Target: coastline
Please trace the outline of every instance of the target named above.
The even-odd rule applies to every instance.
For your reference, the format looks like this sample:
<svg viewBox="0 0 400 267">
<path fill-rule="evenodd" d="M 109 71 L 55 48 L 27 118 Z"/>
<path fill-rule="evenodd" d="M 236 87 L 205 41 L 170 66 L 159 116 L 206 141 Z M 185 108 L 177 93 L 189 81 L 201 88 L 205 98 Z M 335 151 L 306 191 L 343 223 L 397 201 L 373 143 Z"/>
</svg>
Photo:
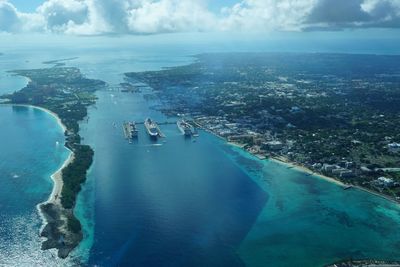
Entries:
<svg viewBox="0 0 400 267">
<path fill-rule="evenodd" d="M 286 161 L 277 157 L 271 157 L 266 159 L 286 166 L 289 168 L 293 168 L 293 169 L 306 174 L 317 177 L 321 179 L 325 180 L 343 187 L 349 186 L 347 185 L 341 181 L 338 180 L 332 177 L 327 176 L 319 173 L 317 173 L 303 166 L 293 162 Z"/>
<path fill-rule="evenodd" d="M 313 171 L 303 166 L 296 163 L 292 162 L 285 161 L 277 157 L 272 157 L 267 159 L 277 163 L 291 167 L 296 170 L 310 175 L 325 180 L 329 182 L 334 183 L 344 188 L 348 186 L 352 186 L 354 188 L 382 198 L 389 201 L 394 203 L 395 204 L 400 205 L 399 201 L 396 200 L 396 199 L 389 196 L 369 189 L 361 186 L 360 185 L 346 184 L 341 181 L 336 179 Z"/>
<path fill-rule="evenodd" d="M 61 205 L 60 198 L 63 187 L 62 170 L 74 161 L 75 156 L 74 152 L 64 145 L 64 146 L 69 152 L 68 158 L 64 162 L 62 166 L 54 173 L 50 176 L 53 182 L 53 188 L 51 193 L 47 201 L 38 204 L 38 208 L 42 205 L 49 204 Z M 49 110 L 44 108 L 31 105 L 21 105 L 25 106 L 38 109 L 49 114 L 55 118 L 58 124 L 62 129 L 64 135 L 67 129 L 57 114 Z M 44 225 L 48 223 L 48 221 L 44 215 L 42 210 L 39 208 L 41 215 L 44 219 Z"/>
<path fill-rule="evenodd" d="M 61 203 L 61 194 L 64 187 L 62 173 L 63 169 L 73 162 L 75 158 L 75 153 L 64 144 L 64 147 L 69 151 L 69 155 L 60 168 L 53 173 L 50 177 L 53 182 L 52 192 L 46 201 L 37 204 L 36 207 L 39 215 L 42 220 L 42 224 L 40 230 L 40 236 L 48 239 L 47 241 L 43 241 L 42 245 L 42 249 L 55 248 L 54 239 L 55 229 L 51 228 L 56 227 L 60 234 L 66 237 L 72 235 L 63 227 L 59 227 L 57 222 L 57 220 L 65 222 L 67 221 L 67 214 Z M 4 106 L 8 105 L 13 106 L 27 107 L 40 110 L 52 116 L 56 120 L 58 125 L 63 131 L 64 137 L 67 129 L 57 114 L 45 108 L 26 104 L 17 104 L 3 103 Z M 58 254 L 60 258 L 66 258 L 72 249 L 66 247 L 59 249 Z"/>
<path fill-rule="evenodd" d="M 54 184 L 52 192 L 47 201 L 44 202 L 39 204 L 39 205 L 51 203 L 54 204 L 61 205 L 60 198 L 63 186 L 62 174 L 62 170 L 66 167 L 74 160 L 75 156 L 73 152 L 69 150 L 70 152 L 69 156 L 63 164 L 56 172 L 51 175 L 51 178 Z"/>
<path fill-rule="evenodd" d="M 60 200 L 61 193 L 63 186 L 62 174 L 62 170 L 70 164 L 74 160 L 75 156 L 74 152 L 64 145 L 64 146 L 69 152 L 68 158 L 64 162 L 62 166 L 55 172 L 50 176 L 53 182 L 53 188 L 51 193 L 48 199 L 44 202 L 38 204 L 38 209 L 45 222 L 48 223 L 42 211 L 39 207 L 45 204 L 54 204 L 61 205 Z M 8 105 L 17 106 L 28 107 L 40 110 L 50 115 L 55 118 L 58 124 L 63 131 L 63 135 L 67 129 L 57 114 L 45 108 L 32 105 L 16 104 L 5 104 Z"/>
<path fill-rule="evenodd" d="M 333 177 L 330 177 L 320 173 L 312 171 L 312 170 L 297 163 L 289 161 L 283 158 L 277 157 L 266 157 L 265 159 L 261 159 L 255 154 L 245 149 L 243 144 L 241 144 L 227 140 L 228 139 L 217 134 L 212 131 L 207 129 L 200 124 L 195 122 L 198 127 L 209 133 L 210 133 L 226 142 L 229 146 L 235 147 L 244 151 L 261 160 L 267 160 L 286 166 L 295 170 L 306 174 L 313 177 L 321 179 L 334 184 L 343 188 L 344 190 L 348 185 L 355 189 L 360 190 L 378 197 L 380 197 L 397 205 L 400 205 L 400 202 L 394 198 L 384 194 L 363 187 L 359 185 L 346 184 L 339 180 Z"/>
</svg>

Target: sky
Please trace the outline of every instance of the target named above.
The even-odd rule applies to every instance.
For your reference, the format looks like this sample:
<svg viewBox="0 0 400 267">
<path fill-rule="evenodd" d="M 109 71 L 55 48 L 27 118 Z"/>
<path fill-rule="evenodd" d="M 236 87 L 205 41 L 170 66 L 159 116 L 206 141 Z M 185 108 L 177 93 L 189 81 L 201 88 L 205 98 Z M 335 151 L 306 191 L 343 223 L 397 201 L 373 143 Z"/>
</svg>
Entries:
<svg viewBox="0 0 400 267">
<path fill-rule="evenodd" d="M 400 29 L 400 0 L 0 0 L 0 32 L 15 34 L 34 33 L 51 33 L 71 35 L 95 35 L 128 34 L 133 35 L 188 32 L 253 32 L 257 33 L 270 32 L 306 32 L 315 31 L 322 32 L 345 31 L 356 29 L 372 30 L 381 29 Z"/>
</svg>

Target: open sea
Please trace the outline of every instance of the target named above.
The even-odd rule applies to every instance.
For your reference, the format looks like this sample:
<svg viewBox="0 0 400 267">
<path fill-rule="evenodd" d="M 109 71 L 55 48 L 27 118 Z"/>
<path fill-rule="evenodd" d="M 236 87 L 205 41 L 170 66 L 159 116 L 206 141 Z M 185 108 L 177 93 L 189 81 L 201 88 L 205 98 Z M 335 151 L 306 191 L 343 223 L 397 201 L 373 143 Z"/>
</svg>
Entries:
<svg viewBox="0 0 400 267">
<path fill-rule="evenodd" d="M 344 190 L 335 184 L 300 172 L 270 161 L 262 161 L 212 135 L 202 131 L 196 142 L 184 138 L 173 124 L 161 126 L 167 139 L 156 142 L 149 139 L 141 124 L 138 140 L 131 145 L 123 138 L 122 121 L 133 120 L 140 122 L 149 117 L 161 122 L 174 120 L 165 116 L 152 107 L 160 105 L 156 100 L 145 100 L 146 89 L 139 94 L 122 93 L 111 89 L 98 92 L 98 103 L 89 109 L 89 116 L 81 125 L 82 141 L 95 149 L 94 163 L 89 172 L 88 179 L 79 196 L 75 212 L 83 224 L 85 239 L 66 261 L 57 259 L 54 251 L 41 252 L 39 234 L 41 223 L 36 206 L 47 199 L 52 189 L 51 174 L 57 170 L 68 156 L 68 151 L 62 146 L 64 139 L 61 128 L 51 115 L 36 109 L 24 107 L 0 106 L 0 236 L 0 266 L 71 266 L 75 264 L 90 266 L 319 266 L 348 258 L 400 259 L 400 208 L 396 204 L 359 190 Z M 27 83 L 26 79 L 9 75 L 6 70 L 45 67 L 42 61 L 74 57 L 79 58 L 66 62 L 68 66 L 78 66 L 88 77 L 101 79 L 109 83 L 111 88 L 123 81 L 123 72 L 151 70 L 193 62 L 191 55 L 204 52 L 233 51 L 258 51 L 269 50 L 265 43 L 236 46 L 221 42 L 211 46 L 197 41 L 190 45 L 154 37 L 127 37 L 57 39 L 58 49 L 48 49 L 54 45 L 37 40 L 30 43 L 17 42 L 17 46 L 12 46 L 13 36 L 0 45 L 0 65 L 0 94 L 16 91 Z"/>
</svg>

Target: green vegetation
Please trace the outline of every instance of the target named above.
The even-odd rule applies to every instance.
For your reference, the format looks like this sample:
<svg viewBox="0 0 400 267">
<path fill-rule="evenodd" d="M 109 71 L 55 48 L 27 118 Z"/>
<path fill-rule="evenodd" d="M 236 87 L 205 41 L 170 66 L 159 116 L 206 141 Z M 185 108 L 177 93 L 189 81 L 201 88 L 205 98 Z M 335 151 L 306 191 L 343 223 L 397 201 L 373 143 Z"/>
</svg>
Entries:
<svg viewBox="0 0 400 267">
<path fill-rule="evenodd" d="M 81 145 L 81 138 L 79 134 L 79 122 L 83 120 L 87 115 L 87 108 L 96 102 L 95 91 L 104 87 L 105 82 L 85 78 L 77 68 L 57 67 L 43 69 L 11 71 L 16 75 L 24 76 L 30 79 L 29 83 L 26 87 L 19 91 L 9 95 L 5 95 L 0 97 L 8 103 L 33 105 L 45 108 L 57 114 L 66 128 L 66 145 L 74 154 L 74 160 L 67 166 L 62 171 L 63 186 L 60 198 L 62 204 L 50 203 L 40 206 L 48 222 L 41 235 L 48 238 L 42 245 L 43 249 L 57 248 L 59 256 L 63 258 L 67 257 L 70 251 L 76 247 L 82 239 L 81 225 L 73 213 L 77 195 L 81 189 L 81 185 L 85 182 L 87 172 L 93 161 L 94 152 L 89 145 Z M 55 64 L 59 67 L 58 61 L 52 62 L 46 64 Z M 64 232 L 66 227 L 69 232 Z M 60 243 L 60 239 L 65 241 Z"/>
<path fill-rule="evenodd" d="M 63 170 L 63 178 L 64 184 L 61 198 L 63 207 L 70 210 L 74 207 L 76 196 L 80 190 L 82 184 L 86 178 L 86 173 L 92 162 L 93 154 L 92 149 L 88 146 L 81 145 L 81 138 L 79 134 L 79 122 L 87 116 L 87 107 L 95 103 L 96 98 L 94 92 L 98 89 L 104 87 L 105 82 L 84 78 L 78 68 L 64 68 L 55 67 L 51 68 L 32 70 L 23 70 L 11 71 L 15 74 L 30 78 L 29 84 L 21 90 L 10 95 L 6 95 L 2 97 L 10 100 L 11 103 L 18 104 L 29 104 L 45 108 L 57 114 L 67 129 L 66 134 L 66 146 L 74 152 L 75 156 L 75 160 Z"/>
<path fill-rule="evenodd" d="M 79 221 L 75 216 L 71 215 L 67 217 L 68 219 L 67 226 L 70 231 L 74 233 L 78 233 L 82 231 L 81 225 Z"/>
<path fill-rule="evenodd" d="M 380 170 L 384 168 L 400 167 L 400 153 L 391 152 L 388 148 L 389 144 L 400 142 L 400 56 L 392 56 L 331 54 L 311 54 L 228 53 L 199 55 L 196 63 L 154 72 L 130 73 L 125 74 L 133 82 L 144 82 L 154 89 L 154 94 L 164 102 L 169 103 L 163 110 L 167 115 L 185 114 L 203 127 L 230 140 L 244 144 L 246 148 L 253 153 L 265 156 L 274 156 L 298 163 L 318 172 L 324 173 L 348 183 L 358 184 L 400 198 L 399 190 L 400 180 L 396 173 Z M 396 183 L 389 188 L 375 185 L 374 181 L 381 176 L 393 179 Z"/>
<path fill-rule="evenodd" d="M 94 153 L 90 146 L 84 145 L 76 145 L 74 150 L 75 154 L 75 157 L 72 163 L 70 164 L 62 170 L 62 175 L 64 184 L 62 191 L 61 202 L 64 208 L 70 209 L 74 208 L 76 196 L 81 189 L 81 184 L 85 181 L 87 172 L 92 163 Z"/>
</svg>

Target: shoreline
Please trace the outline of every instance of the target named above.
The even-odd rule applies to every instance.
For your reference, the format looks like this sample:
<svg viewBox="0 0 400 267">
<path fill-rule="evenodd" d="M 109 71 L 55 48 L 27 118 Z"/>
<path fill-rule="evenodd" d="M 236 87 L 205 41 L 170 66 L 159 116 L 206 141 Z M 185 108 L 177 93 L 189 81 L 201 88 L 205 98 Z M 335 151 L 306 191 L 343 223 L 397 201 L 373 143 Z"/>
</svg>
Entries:
<svg viewBox="0 0 400 267">
<path fill-rule="evenodd" d="M 58 115 L 52 111 L 45 108 L 33 105 L 25 104 L 16 104 L 10 103 L 4 102 L 6 103 L 0 103 L 0 105 L 7 106 L 15 106 L 24 107 L 28 107 L 40 110 L 50 115 L 55 118 L 58 124 L 63 131 L 63 135 L 67 129 L 65 125 L 62 122 Z"/>
<path fill-rule="evenodd" d="M 37 204 L 36 207 L 41 218 L 43 222 L 40 231 L 41 233 L 45 227 L 49 222 L 46 215 L 40 207 L 47 204 L 52 204 L 58 207 L 62 208 L 60 200 L 61 194 L 63 187 L 62 170 L 69 165 L 73 161 L 75 157 L 75 153 L 63 144 L 64 148 L 68 150 L 69 154 L 67 158 L 63 163 L 61 167 L 53 173 L 50 177 L 53 183 L 52 191 L 48 199 L 43 202 Z M 3 106 L 13 106 L 26 107 L 40 110 L 52 116 L 56 121 L 59 127 L 63 130 L 63 135 L 65 139 L 65 133 L 67 129 L 57 114 L 45 108 L 32 105 L 22 104 L 16 104 L 4 103 Z"/>
<path fill-rule="evenodd" d="M 250 152 L 244 148 L 245 145 L 230 141 L 226 138 L 219 135 L 210 130 L 207 129 L 200 124 L 196 122 L 196 125 L 200 128 L 222 140 L 227 144 L 233 147 L 240 149 L 245 152 L 255 157 L 259 160 L 264 161 L 270 161 L 286 166 L 295 170 L 326 181 L 341 187 L 344 189 L 348 186 L 352 186 L 355 189 L 360 190 L 378 197 L 382 198 L 395 204 L 400 206 L 400 202 L 394 198 L 390 196 L 363 187 L 359 185 L 347 184 L 333 177 L 330 177 L 320 173 L 312 171 L 312 170 L 299 164 L 295 162 L 288 161 L 285 159 L 278 157 L 266 157 L 265 159 L 261 159 L 255 154 Z"/>
<path fill-rule="evenodd" d="M 348 185 L 339 180 L 335 179 L 336 178 L 331 177 L 312 171 L 312 170 L 305 167 L 294 162 L 286 161 L 277 157 L 270 157 L 266 159 L 276 163 L 287 166 L 293 169 L 311 176 L 317 177 L 323 180 L 333 183 L 342 187 L 344 187 L 348 186 Z"/>
<path fill-rule="evenodd" d="M 280 164 L 292 167 L 296 170 L 324 180 L 338 185 L 344 188 L 347 186 L 351 186 L 354 188 L 379 197 L 391 202 L 397 205 L 400 205 L 399 201 L 396 200 L 396 199 L 389 196 L 369 189 L 361 186 L 359 185 L 350 184 L 346 184 L 339 180 L 313 171 L 303 166 L 293 162 L 290 162 L 282 160 L 276 157 L 271 157 L 266 160 L 270 160 L 279 164 Z"/>
<path fill-rule="evenodd" d="M 70 164 L 74 160 L 75 156 L 74 152 L 64 145 L 63 145 L 69 152 L 67 159 L 63 163 L 61 167 L 53 173 L 50 177 L 53 182 L 53 188 L 51 193 L 48 199 L 43 202 L 38 204 L 38 207 L 44 204 L 61 204 L 59 200 L 61 195 L 61 193 L 63 186 L 62 174 L 62 170 Z M 16 104 L 5 104 L 8 105 L 15 106 L 28 107 L 40 110 L 52 116 L 57 122 L 59 126 L 63 131 L 64 138 L 67 130 L 66 126 L 62 122 L 57 114 L 45 108 L 32 105 Z M 42 211 L 39 212 L 42 213 Z"/>
</svg>

